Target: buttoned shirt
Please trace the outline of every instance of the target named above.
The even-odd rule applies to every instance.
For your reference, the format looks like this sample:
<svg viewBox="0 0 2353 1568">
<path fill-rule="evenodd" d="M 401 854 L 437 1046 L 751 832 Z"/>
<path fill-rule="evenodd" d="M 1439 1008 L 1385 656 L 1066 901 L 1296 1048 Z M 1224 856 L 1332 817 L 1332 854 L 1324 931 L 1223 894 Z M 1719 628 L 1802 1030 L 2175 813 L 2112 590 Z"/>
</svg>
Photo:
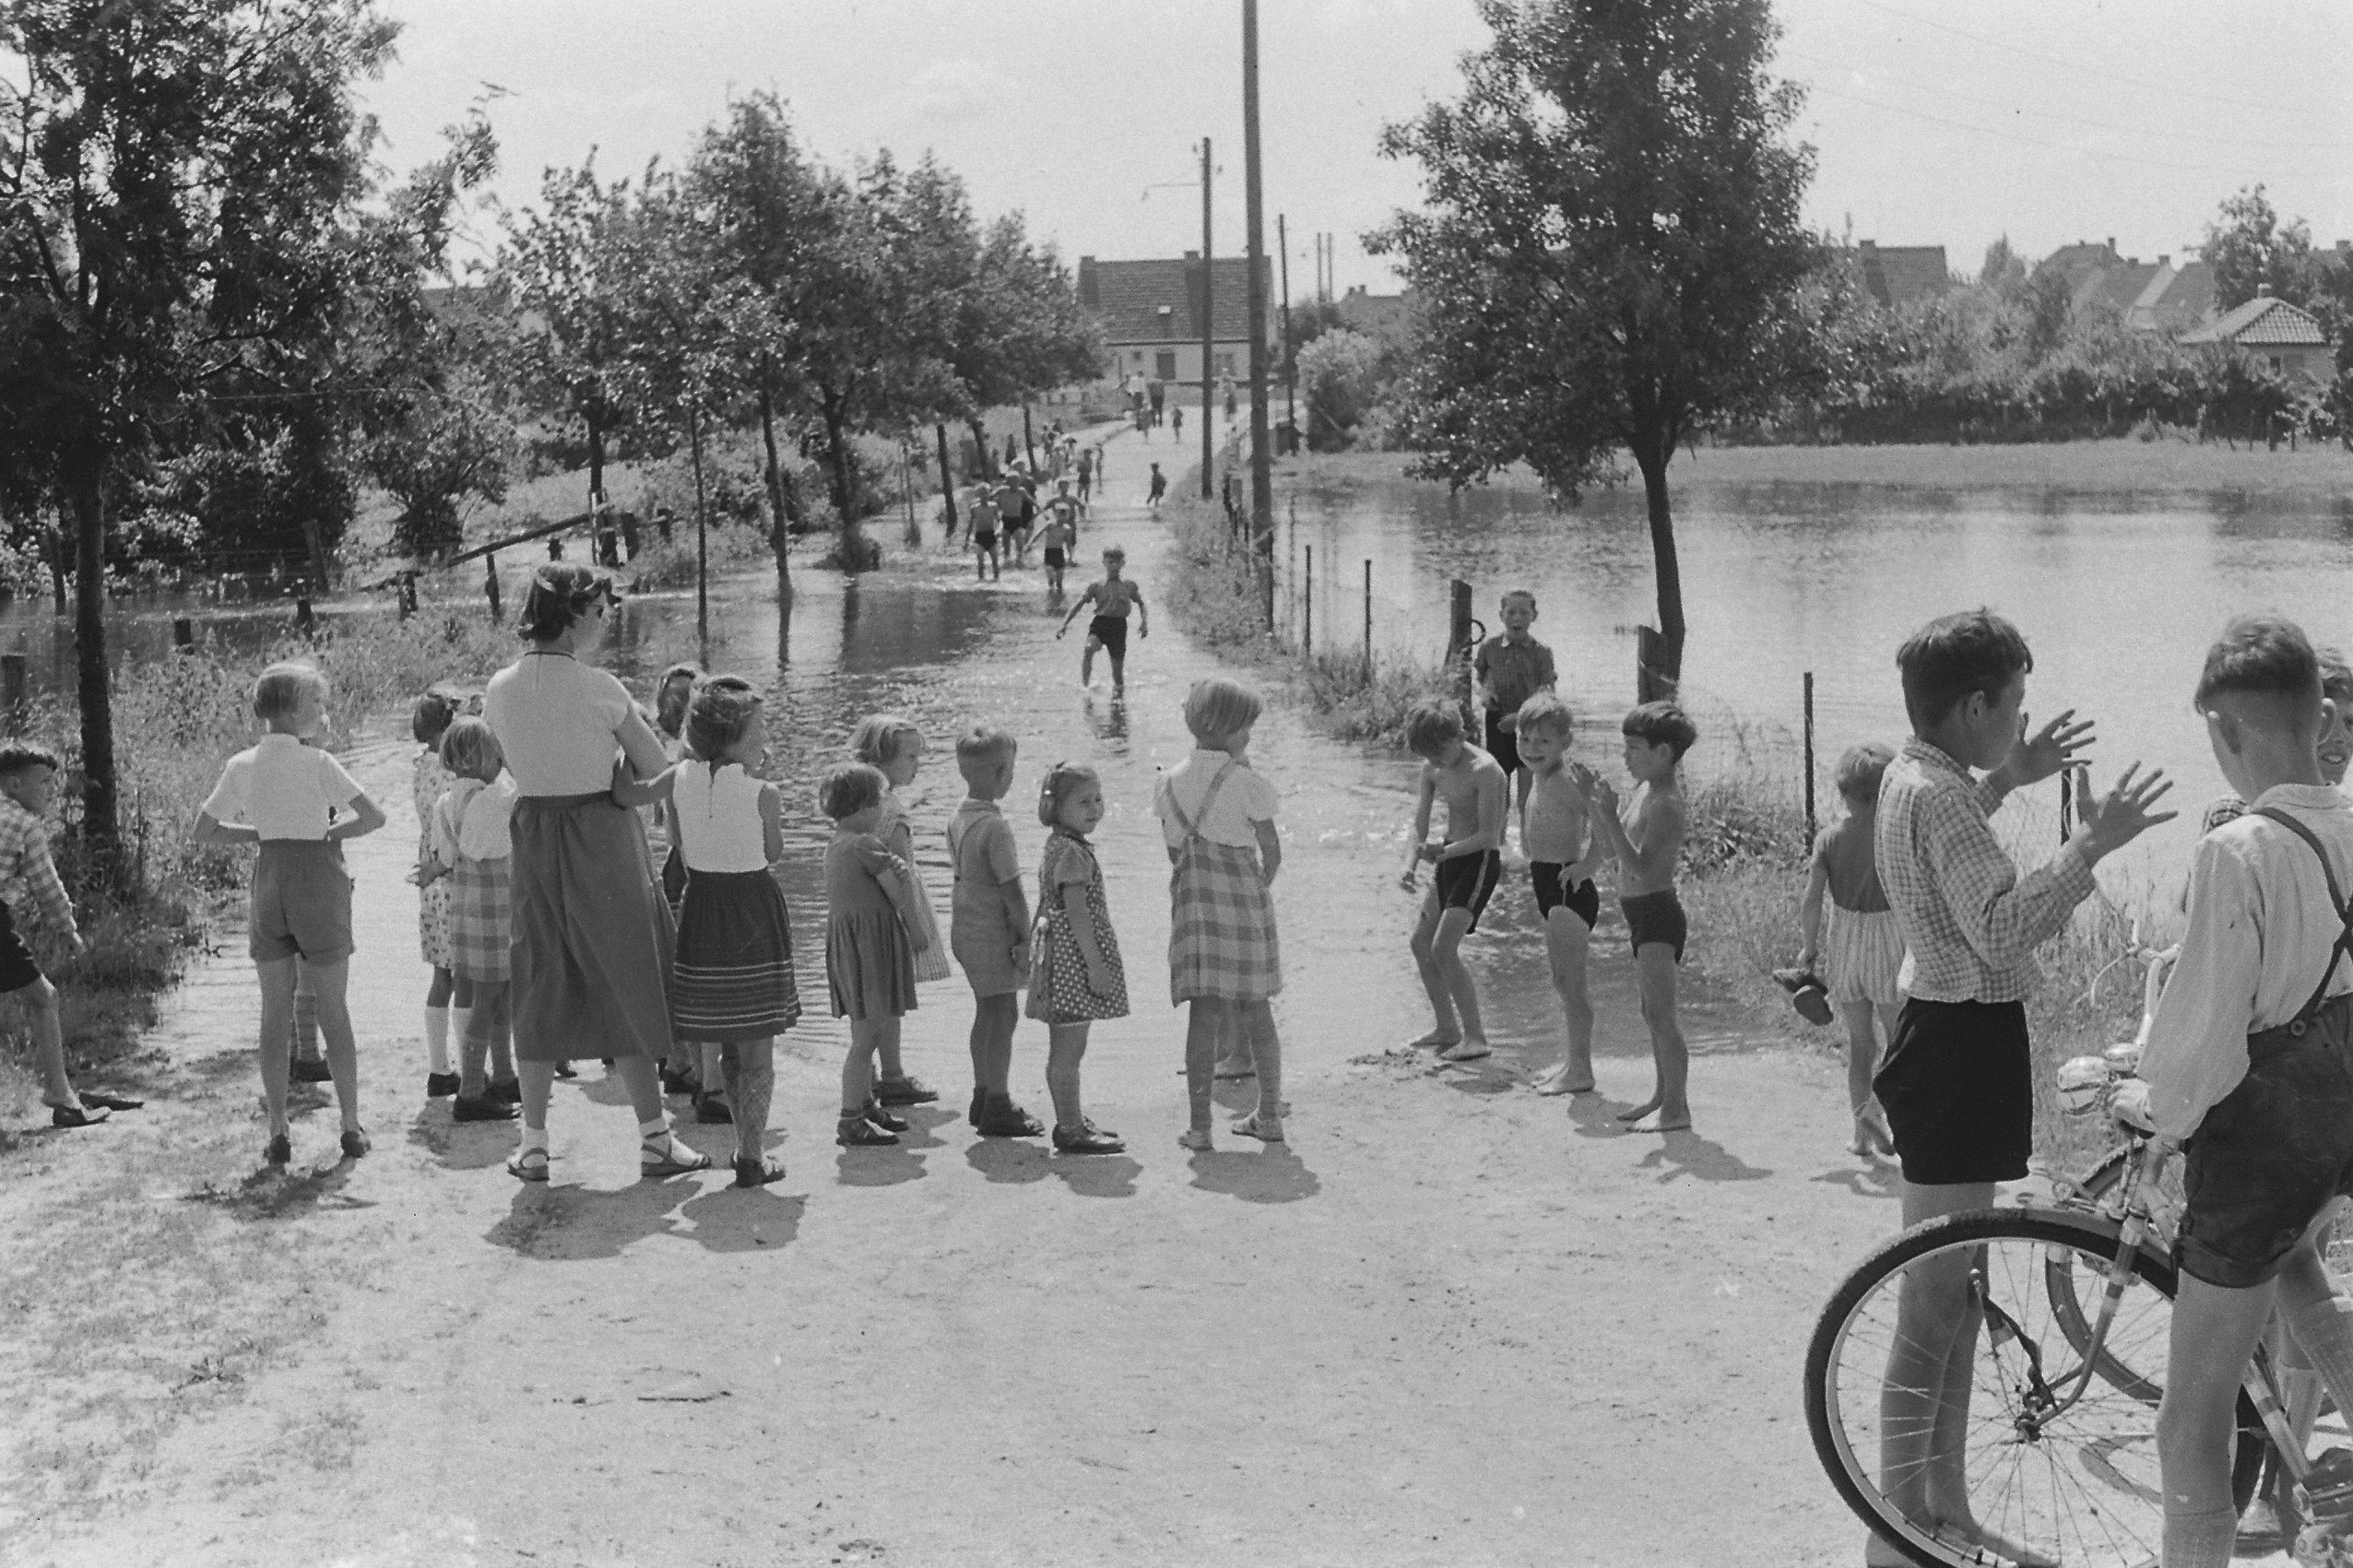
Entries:
<svg viewBox="0 0 2353 1568">
<path fill-rule="evenodd" d="M 2075 843 L 2023 879 L 1993 833 L 1989 819 L 2006 793 L 1990 780 L 1978 781 L 1942 749 L 1916 738 L 1907 741 L 1883 779 L 1875 825 L 1874 854 L 1879 876 L 1909 951 L 1900 982 L 1908 994 L 1926 1001 L 2022 1001 L 2039 978 L 2031 949 L 2063 928 L 2074 907 L 2096 889 L 2091 868 Z"/>
<path fill-rule="evenodd" d="M 231 758 L 202 809 L 219 823 L 252 825 L 262 840 L 325 840 L 333 810 L 349 803 L 363 792 L 336 758 L 322 749 L 308 747 L 291 734 L 271 733 L 253 748 Z"/>
<path fill-rule="evenodd" d="M 62 937 L 77 932 L 69 898 L 55 868 L 50 849 L 48 830 L 41 819 L 11 798 L 0 795 L 0 899 L 5 901 L 20 927 L 36 923 Z"/>
<path fill-rule="evenodd" d="M 2188 894 L 2188 921 L 2178 961 L 2169 976 L 2137 1070 L 2148 1085 L 2148 1110 L 2158 1130 L 2179 1139 L 2193 1133 L 2211 1108 L 2237 1088 L 2248 1070 L 2247 1036 L 2295 1019 L 2321 984 L 2341 926 L 2320 860 L 2300 838 L 2276 821 L 2250 814 L 2224 823 L 2200 838 L 2194 849 Z M 2341 891 L 2353 888 L 2353 804 L 2330 785 L 2279 785 L 2262 794 L 2255 806 L 2285 810 L 2312 831 L 2331 858 Z M 2353 991 L 2353 962 L 2338 962 L 2328 984 L 2331 996 Z"/>
<path fill-rule="evenodd" d="M 1555 684 L 1556 677 L 1552 650 L 1531 637 L 1517 642 L 1496 635 L 1482 642 L 1474 656 L 1475 677 L 1489 690 L 1492 709 L 1501 714 L 1514 714 L 1529 697 Z"/>
<path fill-rule="evenodd" d="M 519 791 L 525 796 L 568 796 L 609 792 L 620 745 L 617 734 L 637 711 L 627 691 L 611 674 L 583 665 L 570 654 L 532 652 L 493 676 L 487 686 L 483 714 L 498 739 Z"/>
</svg>

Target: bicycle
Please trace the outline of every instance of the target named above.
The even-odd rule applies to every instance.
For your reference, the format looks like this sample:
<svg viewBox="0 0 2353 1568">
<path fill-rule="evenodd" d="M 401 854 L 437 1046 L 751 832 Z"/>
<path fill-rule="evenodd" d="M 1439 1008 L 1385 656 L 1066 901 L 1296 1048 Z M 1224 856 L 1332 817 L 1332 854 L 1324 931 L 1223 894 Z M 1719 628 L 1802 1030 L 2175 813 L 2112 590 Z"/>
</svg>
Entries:
<svg viewBox="0 0 2353 1568">
<path fill-rule="evenodd" d="M 2158 1563 L 2163 1517 L 2155 1433 L 2177 1279 L 2170 1254 L 2180 1210 L 2177 1150 L 2161 1140 L 2122 1126 L 2122 1139 L 2081 1182 L 2059 1182 L 2054 1202 L 1952 1216 L 1914 1227 L 1875 1250 L 1831 1295 L 1809 1345 L 1804 1372 L 1806 1421 L 1818 1456 L 1841 1498 L 1874 1531 L 1923 1568 L 2002 1562 L 1972 1539 L 1921 1527 L 1882 1494 L 1878 1469 L 1883 1392 L 1903 1279 L 1910 1269 L 1959 1254 L 1982 1325 L 1973 1355 L 1963 1449 L 1970 1513 L 1981 1525 L 2070 1567 Z M 2258 1346 L 2238 1401 L 2231 1486 L 2235 1505 L 2245 1510 L 2273 1448 L 2296 1485 L 2305 1487 L 2313 1467 L 2292 1434 L 2268 1350 Z M 2146 1032 L 2146 1011 L 2140 1037 L 2102 1057 L 2078 1058 L 2062 1069 L 2062 1095 L 2075 1110 L 2104 1103 L 2114 1082 L 2130 1071 Z M 2353 1505 L 2344 1488 L 2329 1484 L 2307 1498 L 2312 1550 L 2353 1563 L 2353 1547 L 2337 1535 Z M 2138 949 L 2150 969 L 2144 998 L 2152 1012 L 2168 956 Z"/>
</svg>

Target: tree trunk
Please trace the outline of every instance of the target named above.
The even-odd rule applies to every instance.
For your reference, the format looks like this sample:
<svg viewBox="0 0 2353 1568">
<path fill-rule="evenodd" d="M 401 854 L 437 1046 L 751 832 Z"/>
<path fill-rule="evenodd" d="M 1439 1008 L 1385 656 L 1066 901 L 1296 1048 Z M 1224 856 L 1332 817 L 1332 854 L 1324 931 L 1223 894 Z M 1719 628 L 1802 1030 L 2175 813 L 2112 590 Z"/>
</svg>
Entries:
<svg viewBox="0 0 2353 1568">
<path fill-rule="evenodd" d="M 1023 410 L 1023 448 L 1031 473 L 1035 477 L 1037 471 L 1037 462 L 1029 404 L 1024 400 Z"/>
<path fill-rule="evenodd" d="M 992 467 L 993 454 L 982 419 L 975 418 L 966 421 L 974 440 L 979 471 L 975 477 L 983 480 L 992 479 L 995 476 Z"/>
<path fill-rule="evenodd" d="M 315 510 L 305 506 L 303 511 L 302 526 L 311 572 L 313 581 L 313 592 L 323 598 L 329 591 L 328 561 Z"/>
<path fill-rule="evenodd" d="M 73 536 L 65 510 L 61 507 L 52 536 L 45 541 L 42 552 L 51 573 L 54 613 L 61 617 L 67 612 L 67 582 Z M 2353 452 L 2353 440 L 2348 440 L 2348 450 Z"/>
<path fill-rule="evenodd" d="M 785 480 L 775 439 L 773 395 L 765 383 L 760 389 L 759 405 L 766 467 L 764 475 L 772 508 L 772 549 L 775 559 L 779 599 L 790 599 L 792 591 L 787 555 L 791 510 L 786 504 Z"/>
<path fill-rule="evenodd" d="M 594 507 L 604 496 L 603 475 L 605 461 L 604 433 L 597 407 L 593 404 L 584 407 L 590 485 L 589 504 Z"/>
<path fill-rule="evenodd" d="M 863 537 L 854 515 L 851 471 L 844 423 L 834 400 L 827 398 L 822 412 L 827 431 L 828 462 L 834 499 L 839 523 L 839 554 L 843 569 L 853 572 L 863 569 Z"/>
<path fill-rule="evenodd" d="M 1643 477 L 1653 555 L 1661 634 L 1661 673 L 1672 681 L 1679 680 L 1686 633 L 1680 581 L 1679 564 L 1673 534 L 1666 474 L 1673 447 L 1656 440 L 1635 444 L 1631 452 Z"/>
<path fill-rule="evenodd" d="M 952 539 L 958 528 L 958 517 L 949 443 L 944 421 L 935 425 L 945 525 L 945 537 Z"/>
<path fill-rule="evenodd" d="M 64 478 L 75 513 L 76 534 L 77 668 L 84 776 L 84 837 L 98 867 L 110 880 L 119 869 L 118 796 L 112 737 L 110 674 L 106 655 L 104 572 L 105 517 L 102 484 L 104 455 L 98 450 L 86 450 L 70 455 Z"/>
</svg>

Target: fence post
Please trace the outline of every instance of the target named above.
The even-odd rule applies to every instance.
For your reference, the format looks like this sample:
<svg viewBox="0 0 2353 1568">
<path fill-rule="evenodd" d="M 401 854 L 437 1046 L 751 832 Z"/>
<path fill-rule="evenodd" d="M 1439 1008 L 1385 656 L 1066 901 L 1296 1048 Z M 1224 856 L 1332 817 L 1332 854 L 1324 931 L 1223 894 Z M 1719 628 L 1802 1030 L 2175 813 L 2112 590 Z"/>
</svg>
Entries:
<svg viewBox="0 0 2353 1568">
<path fill-rule="evenodd" d="M 1302 651 L 1304 656 L 1312 657 L 1313 609 L 1313 547 L 1309 545 L 1305 548 L 1305 579 L 1303 599 L 1303 620 Z"/>
<path fill-rule="evenodd" d="M 298 631 L 307 635 L 314 630 L 315 620 L 312 601 L 306 597 L 298 597 L 296 603 L 295 626 Z"/>
<path fill-rule="evenodd" d="M 1803 679 L 1803 716 L 1804 779 L 1804 807 L 1808 849 L 1817 837 L 1816 796 L 1815 745 L 1815 679 L 1813 671 L 1805 671 Z"/>
<path fill-rule="evenodd" d="M 1368 678 L 1373 665 L 1373 561 L 1367 558 L 1364 562 L 1364 666 Z"/>
<path fill-rule="evenodd" d="M 493 624 L 503 621 L 502 592 L 495 551 L 486 554 L 486 572 L 485 587 Z"/>
<path fill-rule="evenodd" d="M 10 653 L 0 656 L 0 705 L 5 705 L 5 715 L 7 733 L 13 736 L 21 734 L 25 724 L 28 684 L 28 658 L 23 653 Z"/>
<path fill-rule="evenodd" d="M 193 649 L 194 642 L 192 619 L 185 617 L 179 617 L 172 619 L 172 638 L 175 650 L 187 651 Z"/>
</svg>

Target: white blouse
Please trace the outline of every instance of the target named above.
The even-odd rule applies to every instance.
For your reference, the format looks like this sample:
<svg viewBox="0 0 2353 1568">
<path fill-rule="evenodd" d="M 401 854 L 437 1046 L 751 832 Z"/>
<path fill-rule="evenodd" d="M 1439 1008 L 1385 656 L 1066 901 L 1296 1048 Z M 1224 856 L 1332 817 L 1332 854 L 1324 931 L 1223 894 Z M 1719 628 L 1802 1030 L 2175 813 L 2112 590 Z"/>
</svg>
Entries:
<svg viewBox="0 0 2353 1568">
<path fill-rule="evenodd" d="M 690 760 L 678 764 L 671 800 L 678 821 L 680 855 L 689 870 L 716 874 L 763 871 L 768 868 L 763 823 L 758 803 L 764 783 L 736 763 L 720 764 L 715 770 L 706 761 Z"/>
<path fill-rule="evenodd" d="M 484 715 L 497 737 L 521 796 L 557 796 L 596 794 L 610 790 L 619 744 L 616 732 L 636 710 L 624 687 L 609 673 L 585 666 L 569 654 L 529 654 L 491 678 L 484 698 Z"/>
</svg>

